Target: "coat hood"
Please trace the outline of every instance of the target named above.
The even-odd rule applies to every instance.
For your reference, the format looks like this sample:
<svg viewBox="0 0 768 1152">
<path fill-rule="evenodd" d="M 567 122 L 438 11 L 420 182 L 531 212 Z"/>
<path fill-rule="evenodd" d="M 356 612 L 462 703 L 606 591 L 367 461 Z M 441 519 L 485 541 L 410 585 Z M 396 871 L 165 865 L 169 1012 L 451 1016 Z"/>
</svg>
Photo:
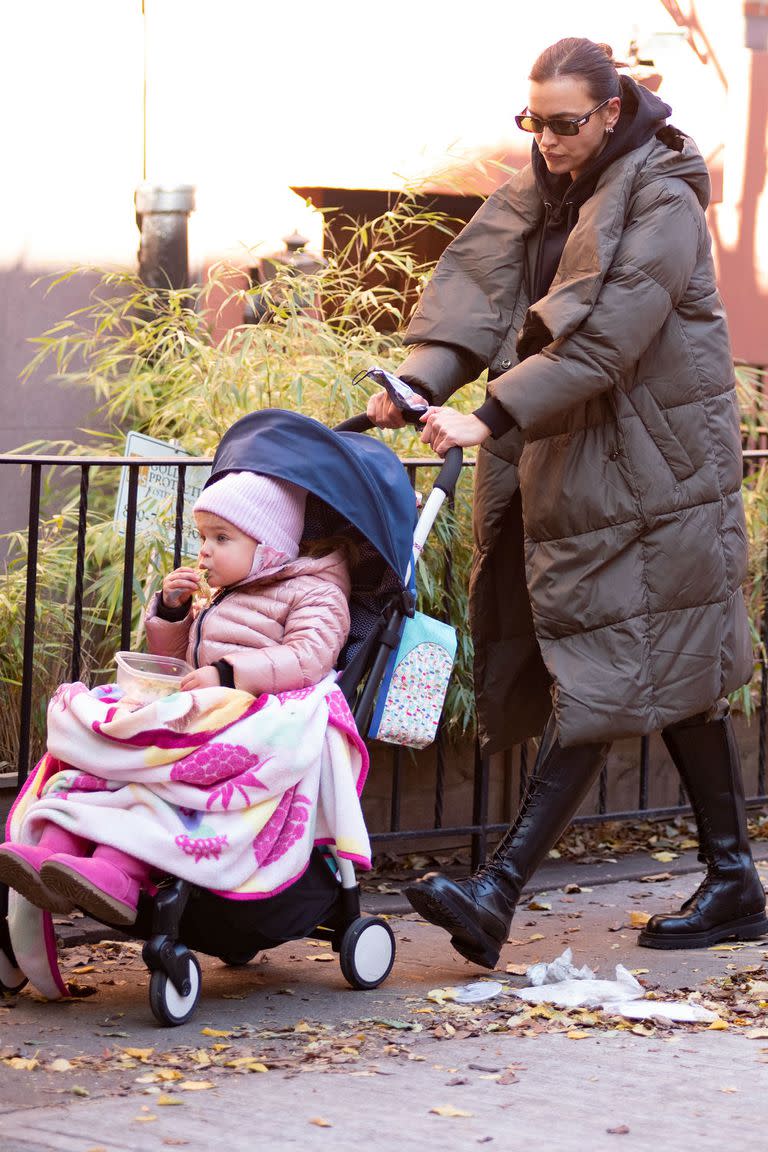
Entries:
<svg viewBox="0 0 768 1152">
<path fill-rule="evenodd" d="M 273 583 L 293 579 L 302 576 L 314 576 L 334 584 L 349 598 L 351 588 L 351 581 L 348 565 L 340 551 L 334 551 L 320 557 L 300 556 L 295 560 L 274 569 L 269 570 L 253 581 L 244 582 L 241 587 L 266 586 Z"/>
<path fill-rule="evenodd" d="M 557 175 L 549 172 L 534 140 L 532 145 L 531 160 L 537 187 L 543 202 L 551 205 L 554 221 L 564 209 L 579 207 L 593 192 L 600 175 L 619 157 L 643 145 L 662 129 L 671 113 L 670 106 L 629 77 L 623 75 L 620 80 L 622 102 L 620 115 L 615 130 L 609 137 L 605 146 L 586 169 L 573 181 L 568 174 Z"/>
</svg>

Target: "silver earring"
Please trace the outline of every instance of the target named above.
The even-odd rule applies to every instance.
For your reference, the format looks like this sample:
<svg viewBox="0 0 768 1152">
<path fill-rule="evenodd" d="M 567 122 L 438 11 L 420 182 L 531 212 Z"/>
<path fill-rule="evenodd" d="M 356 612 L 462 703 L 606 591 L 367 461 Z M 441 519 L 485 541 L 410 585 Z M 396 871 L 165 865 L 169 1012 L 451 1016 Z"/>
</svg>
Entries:
<svg viewBox="0 0 768 1152">
<path fill-rule="evenodd" d="M 614 132 L 614 128 L 610 126 L 606 127 L 605 132 L 607 134 L 611 134 Z"/>
</svg>

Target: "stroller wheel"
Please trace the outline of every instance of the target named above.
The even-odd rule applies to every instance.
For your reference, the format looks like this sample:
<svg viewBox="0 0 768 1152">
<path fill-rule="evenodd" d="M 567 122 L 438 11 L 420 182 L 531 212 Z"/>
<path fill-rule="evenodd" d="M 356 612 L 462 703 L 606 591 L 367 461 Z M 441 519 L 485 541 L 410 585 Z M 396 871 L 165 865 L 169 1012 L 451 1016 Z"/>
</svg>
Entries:
<svg viewBox="0 0 768 1152">
<path fill-rule="evenodd" d="M 248 965 L 258 954 L 258 950 L 255 952 L 249 950 L 241 953 L 237 952 L 221 953 L 218 957 L 225 965 L 233 967 L 240 967 Z"/>
<path fill-rule="evenodd" d="M 28 982 L 24 974 L 9 957 L 4 949 L 0 948 L 0 995 L 7 994 L 13 995 L 19 992 Z"/>
<path fill-rule="evenodd" d="M 201 974 L 199 962 L 191 952 L 187 952 L 185 957 L 188 967 L 189 993 L 181 995 L 165 971 L 153 971 L 150 979 L 149 996 L 151 1011 L 160 1024 L 168 1026 L 178 1026 L 190 1019 L 196 1009 L 200 994 Z"/>
<path fill-rule="evenodd" d="M 395 937 L 387 922 L 377 917 L 363 917 L 355 920 L 345 931 L 340 945 L 340 964 L 343 976 L 353 988 L 364 990 L 378 987 L 390 973 L 395 959 Z"/>
</svg>

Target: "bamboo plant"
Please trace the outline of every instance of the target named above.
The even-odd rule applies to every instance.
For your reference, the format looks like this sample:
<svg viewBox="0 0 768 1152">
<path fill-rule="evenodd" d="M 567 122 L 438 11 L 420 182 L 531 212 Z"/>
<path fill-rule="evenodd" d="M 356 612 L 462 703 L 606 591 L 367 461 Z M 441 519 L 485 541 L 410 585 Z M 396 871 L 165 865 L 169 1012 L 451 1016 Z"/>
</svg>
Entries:
<svg viewBox="0 0 768 1152">
<path fill-rule="evenodd" d="M 363 224 L 337 219 L 334 235 L 341 238 L 322 267 L 309 273 L 279 267 L 267 285 L 250 285 L 240 267 L 218 266 L 203 283 L 181 291 L 148 289 L 136 276 L 124 271 L 102 271 L 86 302 L 32 342 L 37 347 L 24 375 L 49 373 L 50 385 L 81 385 L 95 394 L 100 430 L 84 430 L 81 442 L 37 443 L 24 448 L 42 453 L 123 455 L 127 429 L 176 444 L 196 456 L 211 455 L 225 430 L 245 413 L 268 406 L 299 410 L 330 426 L 364 409 L 371 387 L 353 381 L 373 363 L 395 371 L 402 356 L 401 333 L 419 289 L 432 267 L 416 256 L 417 237 L 428 227 L 452 235 L 461 223 L 425 209 L 407 197 L 376 220 Z M 33 755 L 43 748 L 46 701 L 58 683 L 68 679 L 78 498 L 75 476 L 70 487 L 52 484 L 45 493 L 38 578 Z M 471 470 L 465 470 L 453 508 L 442 513 L 422 566 L 421 609 L 455 622 L 461 637 L 457 668 L 446 709 L 450 735 L 472 728 L 471 645 L 466 629 L 466 589 L 470 555 Z M 108 679 L 119 640 L 124 541 L 113 524 L 117 468 L 93 470 L 87 535 L 82 678 L 89 682 Z M 24 533 L 6 539 L 11 558 L 0 581 L 0 682 L 6 686 L 0 701 L 0 760 L 14 765 L 17 752 L 26 550 Z M 134 637 L 145 604 L 172 563 L 166 536 L 159 532 L 139 534 L 133 587 Z M 380 434 L 402 457 L 431 456 L 414 430 Z M 442 571 L 449 551 L 454 569 L 450 597 L 443 593 Z M 456 401 L 468 409 L 478 404 L 479 383 Z M 222 323 L 224 317 L 242 317 L 247 309 L 263 318 L 257 323 Z M 78 268 L 54 279 L 47 290 L 54 292 L 61 281 L 94 272 Z M 431 473 L 418 471 L 420 487 Z"/>
</svg>

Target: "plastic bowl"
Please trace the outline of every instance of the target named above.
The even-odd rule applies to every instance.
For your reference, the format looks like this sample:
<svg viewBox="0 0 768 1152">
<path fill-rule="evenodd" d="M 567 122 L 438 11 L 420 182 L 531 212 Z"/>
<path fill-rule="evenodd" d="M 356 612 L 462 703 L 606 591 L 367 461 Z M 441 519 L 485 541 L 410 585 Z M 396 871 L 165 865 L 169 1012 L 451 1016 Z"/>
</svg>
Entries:
<svg viewBox="0 0 768 1152">
<path fill-rule="evenodd" d="M 148 703 L 178 691 L 182 680 L 193 669 L 185 661 L 174 658 L 127 651 L 122 651 L 115 654 L 117 669 L 117 683 L 130 698 L 139 703 Z"/>
</svg>

